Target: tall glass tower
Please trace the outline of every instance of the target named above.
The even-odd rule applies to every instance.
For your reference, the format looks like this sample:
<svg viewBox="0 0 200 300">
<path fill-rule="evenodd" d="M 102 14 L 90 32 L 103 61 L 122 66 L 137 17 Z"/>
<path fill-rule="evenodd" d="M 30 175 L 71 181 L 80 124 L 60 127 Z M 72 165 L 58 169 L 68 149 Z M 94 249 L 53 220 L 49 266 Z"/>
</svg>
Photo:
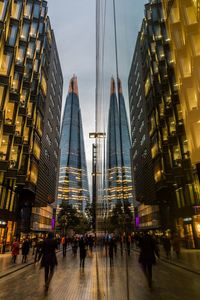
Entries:
<svg viewBox="0 0 200 300">
<path fill-rule="evenodd" d="M 58 200 L 57 205 L 59 206 L 62 202 L 66 201 L 78 209 L 83 211 L 86 205 L 89 200 L 89 194 L 87 170 L 84 145 L 82 124 L 81 113 L 79 103 L 78 89 L 77 78 L 74 76 L 71 80 L 69 85 L 69 89 L 66 101 L 64 113 L 63 120 L 61 135 L 61 148 L 60 169 L 58 191 Z"/>
<path fill-rule="evenodd" d="M 115 82 L 113 78 L 111 80 L 111 89 L 110 102 L 108 122 L 107 141 L 107 197 L 109 205 L 112 208 L 117 202 L 125 200 L 132 204 L 133 202 L 131 169 L 130 152 L 131 145 L 128 126 L 128 122 L 122 90 L 121 82 L 118 78 L 118 102 L 116 94 Z"/>
</svg>

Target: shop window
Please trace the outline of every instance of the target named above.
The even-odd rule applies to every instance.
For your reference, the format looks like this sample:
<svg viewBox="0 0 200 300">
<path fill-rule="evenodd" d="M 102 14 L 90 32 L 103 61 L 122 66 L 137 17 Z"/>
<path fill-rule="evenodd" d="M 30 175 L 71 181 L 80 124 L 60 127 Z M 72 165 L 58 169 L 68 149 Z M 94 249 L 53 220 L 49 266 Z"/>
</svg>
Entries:
<svg viewBox="0 0 200 300">
<path fill-rule="evenodd" d="M 11 53 L 6 53 L 8 54 L 4 54 L 2 58 L 2 63 L 0 69 L 0 73 L 3 75 L 9 75 L 12 62 L 12 60 L 13 54 Z"/>
<path fill-rule="evenodd" d="M 5 1 L 0 1 L 0 21 L 3 21 L 5 17 L 7 7 L 8 3 L 8 0 L 3 0 Z"/>
<path fill-rule="evenodd" d="M 17 25 L 11 25 L 10 28 L 8 36 L 8 42 L 9 46 L 14 46 L 16 41 L 16 37 L 17 35 L 18 29 Z"/>
<path fill-rule="evenodd" d="M 6 160 L 7 153 L 9 141 L 9 136 L 7 136 L 3 135 L 0 141 L 0 160 Z"/>
<path fill-rule="evenodd" d="M 31 18 L 32 8 L 32 3 L 31 2 L 27 2 L 27 4 L 25 6 L 24 11 L 24 15 L 25 17 L 30 19 Z"/>
<path fill-rule="evenodd" d="M 26 49 L 25 46 L 19 46 L 16 57 L 16 64 L 21 65 L 23 65 L 25 56 Z"/>
<path fill-rule="evenodd" d="M 15 107 L 14 103 L 7 103 L 5 111 L 5 123 L 7 124 L 11 124 L 13 123 L 14 111 L 14 107 Z"/>
<path fill-rule="evenodd" d="M 15 0 L 12 2 L 12 6 L 11 17 L 18 20 L 20 17 L 22 6 L 22 1 L 18 0 L 17 1 Z"/>
<path fill-rule="evenodd" d="M 20 37 L 23 41 L 27 41 L 29 32 L 29 24 L 25 22 L 23 25 Z"/>
</svg>

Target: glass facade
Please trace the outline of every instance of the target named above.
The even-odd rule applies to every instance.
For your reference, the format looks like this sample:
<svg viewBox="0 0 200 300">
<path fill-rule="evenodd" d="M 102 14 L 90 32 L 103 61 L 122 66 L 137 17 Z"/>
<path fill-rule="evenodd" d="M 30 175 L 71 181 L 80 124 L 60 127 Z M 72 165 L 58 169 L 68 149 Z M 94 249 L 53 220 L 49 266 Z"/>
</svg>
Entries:
<svg viewBox="0 0 200 300">
<path fill-rule="evenodd" d="M 123 94 L 122 93 L 121 83 L 118 79 L 119 99 L 119 103 L 116 96 L 115 83 L 114 78 L 111 81 L 111 89 L 110 104 L 108 121 L 107 140 L 107 178 L 106 182 L 107 188 L 107 198 L 109 206 L 112 208 L 117 202 L 125 200 L 132 204 L 133 200 L 132 189 L 131 164 L 130 159 L 130 148 L 131 146 L 127 118 Z"/>
<path fill-rule="evenodd" d="M 62 129 L 61 136 L 61 142 L 60 149 L 61 147 L 60 168 L 59 180 L 58 193 L 58 198 L 57 205 L 59 206 L 62 202 L 66 201 L 78 209 L 83 211 L 86 205 L 89 200 L 89 194 L 87 170 L 84 145 L 82 123 L 78 92 L 77 78 L 73 77 L 70 82 L 69 91 L 66 101 L 63 119 Z"/>
</svg>

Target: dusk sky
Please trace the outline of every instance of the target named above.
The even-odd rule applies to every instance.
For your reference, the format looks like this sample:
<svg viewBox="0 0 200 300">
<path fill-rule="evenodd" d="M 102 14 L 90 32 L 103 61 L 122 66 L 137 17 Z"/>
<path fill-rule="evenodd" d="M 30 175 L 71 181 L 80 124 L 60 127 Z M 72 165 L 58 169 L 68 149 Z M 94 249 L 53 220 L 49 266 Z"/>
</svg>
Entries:
<svg viewBox="0 0 200 300">
<path fill-rule="evenodd" d="M 95 122 L 95 73 L 96 75 L 95 64 L 96 47 L 95 40 L 96 27 L 95 19 L 96 13 L 95 8 L 96 4 L 96 0 L 48 0 L 48 13 L 50 18 L 53 31 L 54 29 L 64 79 L 63 94 L 63 108 L 65 103 L 70 78 L 75 74 L 78 78 L 79 93 L 79 97 L 82 115 L 83 127 L 85 142 L 86 157 L 88 164 L 88 171 L 89 181 L 91 181 L 91 176 L 92 144 L 94 141 L 89 139 L 89 132 L 94 132 Z M 140 0 L 116 0 L 116 13 L 117 23 L 118 45 L 119 71 L 123 86 L 124 94 L 127 106 L 127 112 L 129 115 L 128 107 L 127 84 L 127 80 L 136 39 L 144 14 L 144 4 L 148 1 Z M 114 48 L 113 35 L 114 37 L 113 23 L 112 0 L 107 0 L 106 19 L 105 54 L 105 79 L 108 84 L 104 93 L 109 105 L 109 88 L 111 76 L 115 74 L 115 61 L 113 58 Z M 109 112 L 105 111 L 106 119 Z"/>
</svg>

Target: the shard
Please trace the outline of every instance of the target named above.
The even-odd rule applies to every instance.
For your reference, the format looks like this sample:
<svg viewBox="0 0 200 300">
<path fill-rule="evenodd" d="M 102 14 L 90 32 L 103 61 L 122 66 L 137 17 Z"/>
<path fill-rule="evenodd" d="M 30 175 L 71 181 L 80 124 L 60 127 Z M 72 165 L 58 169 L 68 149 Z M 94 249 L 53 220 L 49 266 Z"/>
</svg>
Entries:
<svg viewBox="0 0 200 300">
<path fill-rule="evenodd" d="M 71 80 L 69 85 L 69 89 L 65 105 L 61 135 L 61 144 L 60 169 L 58 191 L 58 199 L 57 204 L 58 206 L 65 201 L 75 207 L 81 211 L 83 211 L 86 205 L 89 200 L 89 195 L 88 180 L 85 153 L 82 124 L 81 112 L 79 104 L 79 100 L 77 78 L 74 76 Z"/>
<path fill-rule="evenodd" d="M 127 201 L 131 204 L 133 203 L 133 192 L 131 172 L 130 150 L 131 146 L 128 123 L 124 99 L 122 92 L 121 82 L 118 78 L 118 98 L 116 94 L 115 82 L 113 78 L 111 80 L 111 86 L 110 103 L 108 120 L 107 141 L 107 189 L 107 198 L 110 209 L 118 202 Z"/>
</svg>

